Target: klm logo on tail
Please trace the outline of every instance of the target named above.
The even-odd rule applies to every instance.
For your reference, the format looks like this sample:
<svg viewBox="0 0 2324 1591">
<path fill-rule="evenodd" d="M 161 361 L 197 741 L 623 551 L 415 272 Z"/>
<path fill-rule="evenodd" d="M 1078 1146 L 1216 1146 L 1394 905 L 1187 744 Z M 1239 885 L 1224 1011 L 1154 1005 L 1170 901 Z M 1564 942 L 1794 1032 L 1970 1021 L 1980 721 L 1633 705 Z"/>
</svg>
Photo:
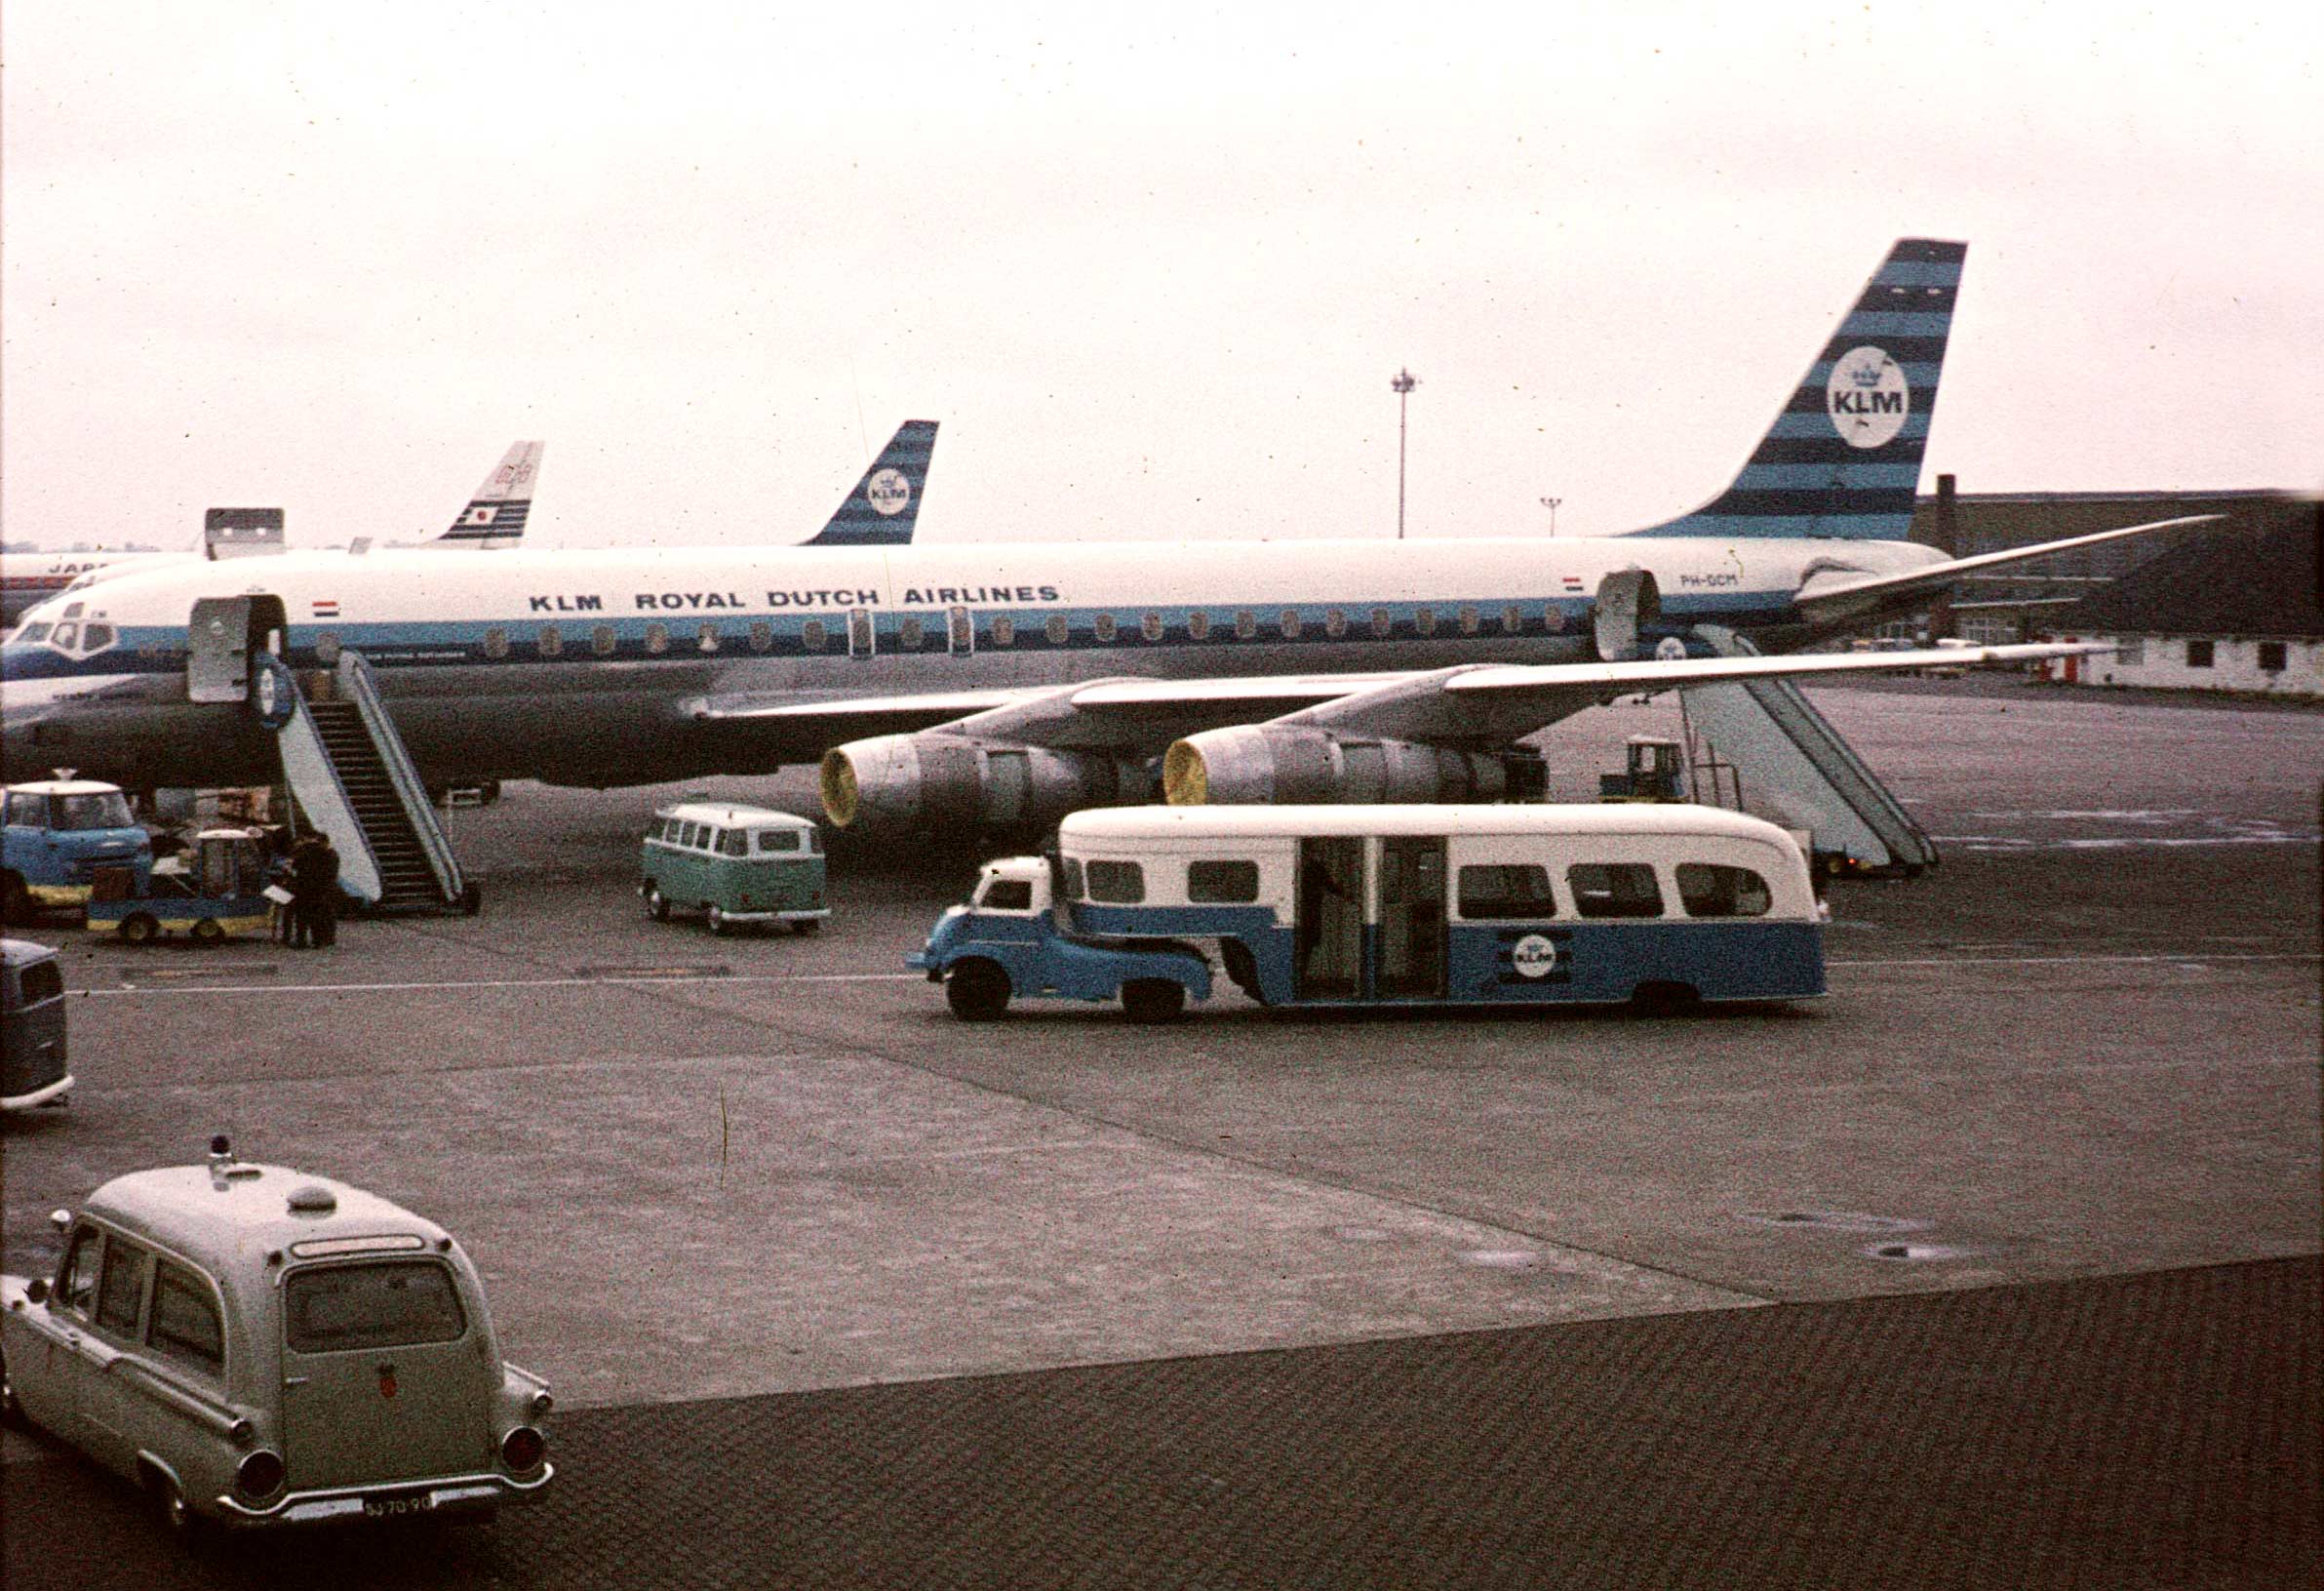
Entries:
<svg viewBox="0 0 2324 1591">
<path fill-rule="evenodd" d="M 903 544 L 911 542 L 919 506 L 925 493 L 938 422 L 930 420 L 908 420 L 899 429 L 824 529 L 806 545 L 853 545 Z"/>
<path fill-rule="evenodd" d="M 1966 249 L 1962 243 L 1910 238 L 1896 243 L 1727 492 L 1690 514 L 1635 535 L 1907 539 Z"/>
</svg>

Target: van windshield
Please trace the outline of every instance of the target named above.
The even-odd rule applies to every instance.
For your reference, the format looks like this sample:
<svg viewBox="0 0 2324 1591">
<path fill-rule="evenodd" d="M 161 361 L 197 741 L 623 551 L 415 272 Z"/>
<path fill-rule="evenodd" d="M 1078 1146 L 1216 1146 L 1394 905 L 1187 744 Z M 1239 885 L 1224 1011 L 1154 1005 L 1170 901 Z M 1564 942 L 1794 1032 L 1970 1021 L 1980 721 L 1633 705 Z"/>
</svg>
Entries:
<svg viewBox="0 0 2324 1591">
<path fill-rule="evenodd" d="M 84 830 L 133 827 L 134 821 L 126 796 L 117 791 L 58 795 L 54 801 L 54 828 L 60 830 Z"/>
<path fill-rule="evenodd" d="M 414 1259 L 294 1270 L 284 1284 L 287 1337 L 291 1349 L 304 1353 L 336 1352 L 456 1340 L 465 1331 L 464 1314 L 449 1269 L 433 1261 Z"/>
</svg>

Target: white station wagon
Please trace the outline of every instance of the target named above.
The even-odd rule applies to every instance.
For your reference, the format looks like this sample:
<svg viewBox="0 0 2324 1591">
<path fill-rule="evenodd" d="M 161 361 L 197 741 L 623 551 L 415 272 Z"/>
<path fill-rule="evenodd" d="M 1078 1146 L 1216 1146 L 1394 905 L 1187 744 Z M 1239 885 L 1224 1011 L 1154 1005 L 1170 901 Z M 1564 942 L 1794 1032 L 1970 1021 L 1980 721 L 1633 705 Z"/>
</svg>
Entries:
<svg viewBox="0 0 2324 1591">
<path fill-rule="evenodd" d="M 186 1532 L 204 1521 L 266 1527 L 342 1519 L 474 1515 L 536 1494 L 553 1477 L 540 1423 L 553 1402 L 541 1378 L 501 1361 L 476 1270 L 456 1242 L 436 1225 L 391 1203 L 333 1179 L 237 1160 L 221 1136 L 203 1165 L 138 1172 L 103 1184 L 77 1213 L 56 1213 L 64 1250 L 54 1278 L 0 1277 L 0 1401 L 149 1491 L 174 1529 Z"/>
</svg>

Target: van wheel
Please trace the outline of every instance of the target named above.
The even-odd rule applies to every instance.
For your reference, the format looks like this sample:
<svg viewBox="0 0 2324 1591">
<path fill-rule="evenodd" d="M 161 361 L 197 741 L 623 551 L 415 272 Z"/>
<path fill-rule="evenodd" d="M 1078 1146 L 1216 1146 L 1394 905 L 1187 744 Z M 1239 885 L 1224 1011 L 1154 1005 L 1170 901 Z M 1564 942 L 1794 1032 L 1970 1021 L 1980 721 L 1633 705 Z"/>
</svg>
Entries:
<svg viewBox="0 0 2324 1591">
<path fill-rule="evenodd" d="M 29 923 L 33 916 L 31 900 L 27 887 L 17 874 L 0 875 L 0 920 L 11 925 Z"/>
<path fill-rule="evenodd" d="M 213 919 L 199 919 L 189 929 L 191 938 L 198 943 L 206 945 L 217 944 L 225 938 L 225 932 L 221 925 Z"/>
<path fill-rule="evenodd" d="M 966 1021 L 996 1020 L 1004 1014 L 1012 992 L 1008 974 L 1001 966 L 990 961 L 977 959 L 959 963 L 953 969 L 946 982 L 947 1002 L 956 1016 Z"/>
<path fill-rule="evenodd" d="M 722 908 L 715 904 L 710 904 L 706 909 L 706 922 L 710 932 L 715 935 L 724 936 L 730 933 L 732 927 Z"/>
<path fill-rule="evenodd" d="M 643 892 L 646 910 L 650 918 L 657 922 L 666 922 L 670 916 L 671 908 L 669 900 L 655 886 L 648 885 Z"/>
<path fill-rule="evenodd" d="M 1184 1011 L 1186 991 L 1183 985 L 1172 979 L 1135 979 L 1123 984 L 1121 995 L 1125 1014 L 1131 1022 L 1142 1024 L 1167 1023 L 1178 1019 Z"/>
<path fill-rule="evenodd" d="M 159 923 L 151 916 L 141 912 L 132 914 L 123 920 L 118 931 L 121 940 L 133 944 L 144 944 L 153 941 L 159 935 Z"/>
</svg>

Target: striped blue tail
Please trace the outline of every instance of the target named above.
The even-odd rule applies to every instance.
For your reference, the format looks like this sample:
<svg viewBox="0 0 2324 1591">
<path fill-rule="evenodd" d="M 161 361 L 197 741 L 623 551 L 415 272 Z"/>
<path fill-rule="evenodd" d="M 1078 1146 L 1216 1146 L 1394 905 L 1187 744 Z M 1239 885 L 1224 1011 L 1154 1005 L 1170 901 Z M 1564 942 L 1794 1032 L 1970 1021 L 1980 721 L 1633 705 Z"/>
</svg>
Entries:
<svg viewBox="0 0 2324 1591">
<path fill-rule="evenodd" d="M 906 420 L 822 531 L 805 545 L 909 544 L 927 479 L 938 423 L 931 420 Z"/>
<path fill-rule="evenodd" d="M 1675 520 L 1634 535 L 1907 539 L 1966 247 L 1963 243 L 1906 238 L 1895 245 L 1735 481 L 1716 499 Z"/>
</svg>

